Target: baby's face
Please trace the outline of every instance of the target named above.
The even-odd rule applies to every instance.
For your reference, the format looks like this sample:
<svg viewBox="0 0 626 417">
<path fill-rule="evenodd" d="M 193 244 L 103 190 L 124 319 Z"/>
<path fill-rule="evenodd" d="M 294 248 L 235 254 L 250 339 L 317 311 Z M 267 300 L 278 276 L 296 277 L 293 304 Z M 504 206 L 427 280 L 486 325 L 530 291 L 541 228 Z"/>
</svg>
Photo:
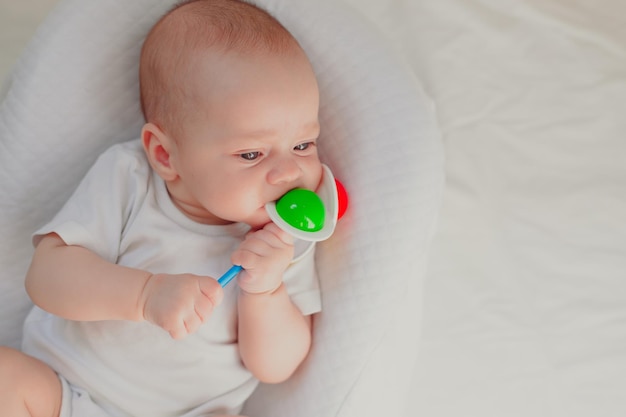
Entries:
<svg viewBox="0 0 626 417">
<path fill-rule="evenodd" d="M 289 190 L 298 187 L 315 190 L 321 181 L 322 169 L 317 150 L 317 140 L 320 129 L 318 118 L 319 96 L 316 79 L 306 59 L 300 55 L 281 57 L 260 56 L 254 57 L 229 54 L 207 59 L 205 70 L 195 81 L 195 91 L 202 103 L 199 113 L 184 125 L 184 138 L 178 138 L 176 149 L 171 154 L 171 162 L 180 175 L 179 185 L 170 189 L 174 202 L 191 217 L 204 223 L 221 224 L 232 222 L 244 222 L 255 228 L 270 222 L 263 206 L 268 202 L 276 200 Z"/>
</svg>

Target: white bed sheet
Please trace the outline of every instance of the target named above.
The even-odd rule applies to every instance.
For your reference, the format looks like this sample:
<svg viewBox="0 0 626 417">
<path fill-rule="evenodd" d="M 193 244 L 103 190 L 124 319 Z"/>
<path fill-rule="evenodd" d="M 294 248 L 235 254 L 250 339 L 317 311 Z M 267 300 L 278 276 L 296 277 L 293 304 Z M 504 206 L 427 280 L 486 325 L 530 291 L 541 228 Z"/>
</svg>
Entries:
<svg viewBox="0 0 626 417">
<path fill-rule="evenodd" d="M 386 34 L 407 58 L 436 104 L 445 145 L 447 188 L 426 282 L 424 330 L 409 415 L 434 417 L 591 416 L 626 416 L 626 2 L 619 0 L 445 0 L 349 0 Z"/>
</svg>

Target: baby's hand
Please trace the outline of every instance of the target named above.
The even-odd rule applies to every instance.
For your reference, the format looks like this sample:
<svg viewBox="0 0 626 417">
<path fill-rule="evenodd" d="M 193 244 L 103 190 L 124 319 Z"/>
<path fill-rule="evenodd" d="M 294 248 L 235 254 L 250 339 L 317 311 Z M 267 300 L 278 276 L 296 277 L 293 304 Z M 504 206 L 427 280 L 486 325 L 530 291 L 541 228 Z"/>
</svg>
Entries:
<svg viewBox="0 0 626 417">
<path fill-rule="evenodd" d="M 175 339 L 181 339 L 194 332 L 210 317 L 215 306 L 219 305 L 223 298 L 223 292 L 221 286 L 213 278 L 188 274 L 173 275 L 163 274 L 155 274 L 150 277 L 144 288 L 142 295 L 143 315 L 145 319 L 163 328 Z"/>
<path fill-rule="evenodd" d="M 269 223 L 262 229 L 249 233 L 236 251 L 231 255 L 231 261 L 236 265 L 241 265 L 244 269 L 237 279 L 241 289 L 248 293 L 265 293 L 275 291 L 281 284 L 284 273 L 292 259 L 294 254 L 293 237 L 279 228 L 273 223 Z"/>
</svg>

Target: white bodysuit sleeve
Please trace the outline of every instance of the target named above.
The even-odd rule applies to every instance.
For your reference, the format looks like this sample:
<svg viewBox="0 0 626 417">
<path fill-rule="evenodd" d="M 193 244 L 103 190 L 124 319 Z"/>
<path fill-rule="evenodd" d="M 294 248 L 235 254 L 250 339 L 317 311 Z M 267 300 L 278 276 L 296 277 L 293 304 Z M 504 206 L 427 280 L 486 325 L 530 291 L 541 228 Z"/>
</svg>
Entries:
<svg viewBox="0 0 626 417">
<path fill-rule="evenodd" d="M 54 232 L 58 234 L 67 245 L 77 245 L 87 248 L 109 262 L 115 263 L 118 257 L 120 237 L 131 210 L 142 194 L 141 187 L 145 189 L 150 167 L 144 159 L 141 148 L 136 141 L 111 147 L 98 158 L 67 202 L 51 221 L 36 231 L 33 237 L 33 243 L 37 244 L 41 236 Z"/>
</svg>

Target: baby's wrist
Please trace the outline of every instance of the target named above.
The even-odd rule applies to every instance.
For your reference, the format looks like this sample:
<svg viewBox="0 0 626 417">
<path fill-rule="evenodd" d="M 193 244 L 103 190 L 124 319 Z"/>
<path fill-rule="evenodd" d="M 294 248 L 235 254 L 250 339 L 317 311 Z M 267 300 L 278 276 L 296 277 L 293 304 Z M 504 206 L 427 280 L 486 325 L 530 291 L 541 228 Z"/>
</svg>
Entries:
<svg viewBox="0 0 626 417">
<path fill-rule="evenodd" d="M 146 316 L 146 309 L 148 301 L 149 293 L 149 287 L 152 283 L 155 274 L 146 271 L 144 277 L 144 282 L 141 289 L 137 302 L 136 306 L 137 316 L 134 321 L 141 321 L 148 320 Z"/>
<path fill-rule="evenodd" d="M 279 285 L 274 288 L 269 290 L 253 291 L 247 290 L 244 288 L 240 286 L 240 291 L 243 295 L 248 296 L 255 296 L 272 295 L 278 291 L 283 285 L 282 281 L 281 283 L 280 281 Z"/>
</svg>

